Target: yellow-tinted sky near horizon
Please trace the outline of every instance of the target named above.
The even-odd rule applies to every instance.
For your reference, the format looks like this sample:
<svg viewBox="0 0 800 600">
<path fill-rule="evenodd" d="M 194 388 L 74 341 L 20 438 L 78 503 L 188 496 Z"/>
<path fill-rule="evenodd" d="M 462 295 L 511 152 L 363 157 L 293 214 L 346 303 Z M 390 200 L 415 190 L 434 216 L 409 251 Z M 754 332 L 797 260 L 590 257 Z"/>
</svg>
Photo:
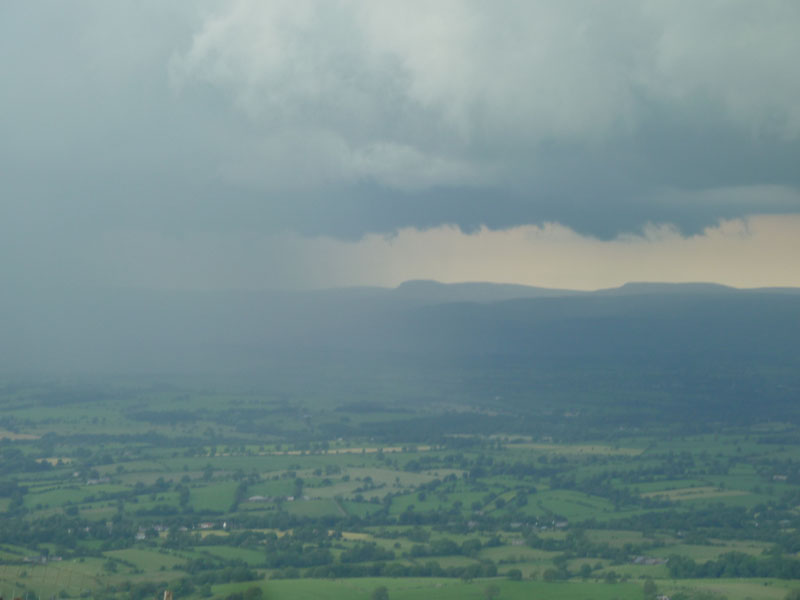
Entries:
<svg viewBox="0 0 800 600">
<path fill-rule="evenodd" d="M 409 279 L 432 279 L 444 282 L 481 281 L 588 290 L 618 286 L 630 281 L 682 282 L 703 281 L 720 283 L 736 287 L 800 286 L 800 215 L 762 215 L 724 221 L 696 235 L 684 236 L 670 226 L 649 226 L 640 235 L 625 235 L 608 241 L 584 236 L 558 224 L 521 226 L 505 230 L 482 229 L 468 234 L 448 225 L 427 230 L 401 229 L 394 236 L 369 235 L 355 242 L 326 237 L 306 238 L 295 235 L 263 236 L 186 236 L 176 239 L 135 232 L 106 238 L 118 285 L 180 289 L 215 289 L 322 288 L 365 285 L 393 287 Z"/>
</svg>

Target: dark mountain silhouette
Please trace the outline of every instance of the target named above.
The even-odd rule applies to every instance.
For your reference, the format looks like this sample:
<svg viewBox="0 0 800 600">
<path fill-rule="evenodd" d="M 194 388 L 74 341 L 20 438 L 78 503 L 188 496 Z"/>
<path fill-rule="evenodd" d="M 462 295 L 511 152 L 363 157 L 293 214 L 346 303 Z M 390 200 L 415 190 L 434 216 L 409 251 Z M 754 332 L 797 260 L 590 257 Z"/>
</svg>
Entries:
<svg viewBox="0 0 800 600">
<path fill-rule="evenodd" d="M 596 361 L 635 368 L 642 364 L 703 363 L 796 365 L 800 359 L 800 295 L 797 289 L 740 290 L 711 284 L 628 284 L 617 289 L 585 292 L 482 283 L 452 284 L 409 282 L 395 288 L 347 288 L 306 292 L 156 292 L 119 290 L 56 296 L 44 293 L 0 299 L 4 319 L 0 350 L 4 371 L 165 372 L 205 373 L 254 372 L 276 357 L 292 356 L 301 363 L 309 357 L 345 355 L 370 361 L 427 360 L 560 361 L 567 365 Z"/>
</svg>

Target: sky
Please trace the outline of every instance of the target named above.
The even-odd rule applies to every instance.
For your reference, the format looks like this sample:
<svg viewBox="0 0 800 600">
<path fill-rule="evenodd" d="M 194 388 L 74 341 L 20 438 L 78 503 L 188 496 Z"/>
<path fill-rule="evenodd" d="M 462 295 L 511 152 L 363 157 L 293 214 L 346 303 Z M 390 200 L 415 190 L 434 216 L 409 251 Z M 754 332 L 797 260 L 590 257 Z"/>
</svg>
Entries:
<svg viewBox="0 0 800 600">
<path fill-rule="evenodd" d="M 194 290 L 393 286 L 409 279 L 508 282 L 579 289 L 610 287 L 630 281 L 713 281 L 741 287 L 800 286 L 800 39 L 800 3 L 793 1 L 594 1 L 290 1 L 8 0 L 0 5 L 0 276 L 5 288 L 121 287 Z"/>
</svg>

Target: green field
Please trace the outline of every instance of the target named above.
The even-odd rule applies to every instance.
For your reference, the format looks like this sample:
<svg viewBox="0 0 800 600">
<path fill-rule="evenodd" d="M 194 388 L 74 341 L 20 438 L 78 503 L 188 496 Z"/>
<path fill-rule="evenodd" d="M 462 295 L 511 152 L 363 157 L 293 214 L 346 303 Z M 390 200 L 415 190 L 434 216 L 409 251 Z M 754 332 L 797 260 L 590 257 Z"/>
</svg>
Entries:
<svg viewBox="0 0 800 600">
<path fill-rule="evenodd" d="M 37 410 L 42 388 L 21 388 L 3 397 L 0 490 L 0 594 L 145 600 L 170 587 L 178 598 L 232 598 L 261 589 L 262 599 L 370 598 L 376 587 L 387 586 L 391 600 L 485 598 L 487 586 L 498 586 L 498 599 L 639 599 L 648 577 L 661 592 L 687 598 L 782 599 L 800 576 L 800 432 L 791 423 L 715 425 L 716 431 L 680 431 L 657 420 L 630 430 L 578 419 L 579 410 L 555 417 L 548 405 L 527 412 L 510 403 L 506 420 L 452 404 L 362 413 L 333 398 L 322 404 L 246 391 L 226 393 L 187 386 L 186 391 L 154 392 L 110 385 L 104 405 L 70 394 L 65 406 Z M 508 432 L 514 421 L 528 419 L 533 433 Z M 62 384 L 54 384 L 46 398 L 58 397 Z"/>
<path fill-rule="evenodd" d="M 514 582 L 499 580 L 477 580 L 467 583 L 445 579 L 386 579 L 365 578 L 327 581 L 286 581 L 270 582 L 260 585 L 264 592 L 264 598 L 271 600 L 291 599 L 306 600 L 368 600 L 376 587 L 384 586 L 388 589 L 390 598 L 400 600 L 425 600 L 431 598 L 446 600 L 484 600 L 486 587 L 496 585 L 500 591 L 498 598 L 513 600 L 527 600 L 533 598 L 548 600 L 570 600 L 578 598 L 592 598 L 596 600 L 639 600 L 641 596 L 641 586 L 634 584 L 622 584 L 602 586 L 586 583 L 568 583 L 550 584 L 539 582 Z M 213 590 L 222 597 L 245 587 L 228 585 Z"/>
</svg>

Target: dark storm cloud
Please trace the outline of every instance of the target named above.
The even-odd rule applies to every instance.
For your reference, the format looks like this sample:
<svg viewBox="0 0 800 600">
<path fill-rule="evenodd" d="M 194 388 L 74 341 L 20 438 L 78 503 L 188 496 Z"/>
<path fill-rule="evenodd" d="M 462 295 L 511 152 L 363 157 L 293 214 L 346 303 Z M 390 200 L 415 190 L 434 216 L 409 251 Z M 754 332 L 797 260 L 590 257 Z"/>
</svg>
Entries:
<svg viewBox="0 0 800 600">
<path fill-rule="evenodd" d="M 291 231 L 344 237 L 453 223 L 467 230 L 553 221 L 602 237 L 639 229 L 648 222 L 673 222 L 689 233 L 722 218 L 756 213 L 800 211 L 800 83 L 795 61 L 800 52 L 800 9 L 796 2 L 635 2 L 381 3 L 359 2 L 87 2 L 5 2 L 0 10 L 0 156 L 3 166 L 3 243 L 8 253 L 27 253 L 50 265 L 54 254 L 79 260 L 94 252 L 90 240 L 113 228 L 182 232 Z"/>
</svg>

